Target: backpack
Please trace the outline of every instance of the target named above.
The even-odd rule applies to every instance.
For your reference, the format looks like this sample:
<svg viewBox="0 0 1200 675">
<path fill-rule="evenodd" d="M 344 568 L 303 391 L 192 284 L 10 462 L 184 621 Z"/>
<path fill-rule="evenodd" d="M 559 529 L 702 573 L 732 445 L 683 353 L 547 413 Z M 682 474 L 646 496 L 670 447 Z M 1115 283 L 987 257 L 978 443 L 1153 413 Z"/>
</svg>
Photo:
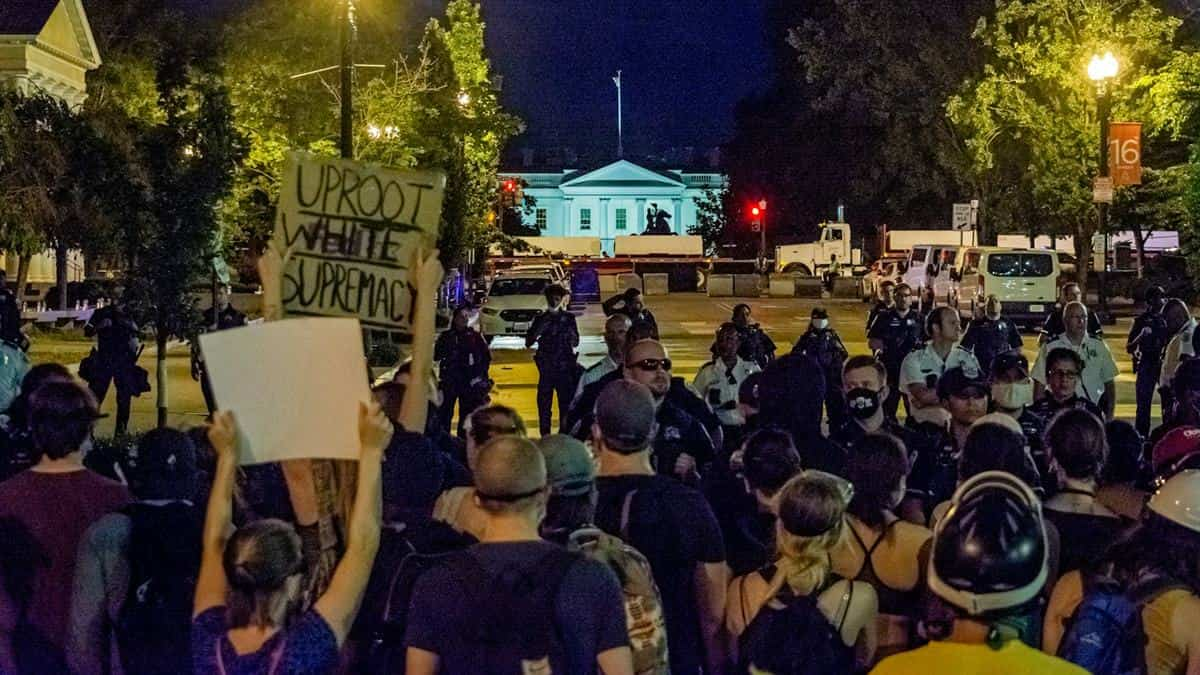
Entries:
<svg viewBox="0 0 1200 675">
<path fill-rule="evenodd" d="M 465 590 L 465 597 L 470 599 L 472 611 L 467 612 L 458 628 L 464 640 L 471 648 L 461 667 L 445 667 L 448 671 L 477 673 L 550 674 L 565 668 L 567 652 L 557 621 L 557 595 L 569 568 L 582 558 L 554 545 L 534 565 L 508 566 L 494 572 L 487 570 L 469 550 L 452 555 L 445 563 Z"/>
<path fill-rule="evenodd" d="M 132 520 L 128 554 L 130 573 L 127 594 L 115 620 L 114 631 L 124 672 L 130 675 L 163 675 L 187 672 L 191 669 L 190 634 L 194 594 L 201 554 L 202 527 L 199 513 L 194 506 L 180 502 L 159 506 L 135 503 L 120 510 Z"/>
<path fill-rule="evenodd" d="M 1082 667 L 1095 675 L 1134 675 L 1148 673 L 1145 657 L 1146 640 L 1141 615 L 1143 607 L 1163 593 L 1181 586 L 1162 576 L 1156 576 L 1127 589 L 1122 589 L 1114 579 L 1101 579 L 1086 588 L 1084 598 L 1068 622 L 1057 656 Z"/>
<path fill-rule="evenodd" d="M 604 564 L 613 570 L 622 586 L 628 630 L 633 657 L 633 672 L 642 675 L 666 675 L 670 673 L 666 629 L 660 593 L 655 583 L 649 562 L 640 552 L 620 539 L 595 528 L 587 527 L 570 534 L 567 549 Z"/>
<path fill-rule="evenodd" d="M 383 675 L 403 674 L 405 670 L 407 615 L 414 586 L 423 572 L 446 561 L 451 554 L 476 542 L 473 537 L 459 533 L 443 523 L 430 520 L 411 527 L 403 523 L 385 528 L 360 611 L 351 635 L 367 644 L 361 672 Z"/>
<path fill-rule="evenodd" d="M 768 672 L 777 675 L 802 675 L 841 674 L 854 672 L 855 661 L 853 649 L 844 643 L 840 634 L 840 626 L 833 625 L 816 604 L 817 593 L 797 597 L 785 583 L 775 597 L 765 603 L 738 640 L 739 672 Z M 853 591 L 853 582 L 850 583 L 850 596 L 843 603 L 848 608 Z"/>
</svg>

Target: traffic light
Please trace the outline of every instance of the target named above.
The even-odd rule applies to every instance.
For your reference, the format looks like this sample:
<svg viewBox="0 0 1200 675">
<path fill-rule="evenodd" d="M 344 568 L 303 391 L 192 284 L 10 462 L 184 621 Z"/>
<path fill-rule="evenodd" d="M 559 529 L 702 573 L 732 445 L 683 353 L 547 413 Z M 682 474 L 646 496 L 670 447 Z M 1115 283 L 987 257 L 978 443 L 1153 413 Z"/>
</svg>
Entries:
<svg viewBox="0 0 1200 675">
<path fill-rule="evenodd" d="M 762 209 L 757 205 L 751 205 L 749 209 L 751 232 L 759 232 L 761 227 L 762 213 Z"/>
<path fill-rule="evenodd" d="M 517 205 L 517 195 L 518 184 L 515 179 L 509 178 L 501 181 L 499 199 L 501 208 L 514 207 Z"/>
</svg>

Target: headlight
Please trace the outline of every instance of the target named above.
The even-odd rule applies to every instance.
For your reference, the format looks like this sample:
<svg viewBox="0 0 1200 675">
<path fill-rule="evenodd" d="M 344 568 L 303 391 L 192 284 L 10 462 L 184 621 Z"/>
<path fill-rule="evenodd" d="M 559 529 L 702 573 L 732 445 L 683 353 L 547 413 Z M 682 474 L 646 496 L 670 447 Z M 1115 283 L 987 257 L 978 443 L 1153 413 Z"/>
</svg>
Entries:
<svg viewBox="0 0 1200 675">
<path fill-rule="evenodd" d="M 495 316 L 499 315 L 500 311 L 494 308 L 488 307 L 483 307 L 481 312 L 490 316 Z"/>
</svg>

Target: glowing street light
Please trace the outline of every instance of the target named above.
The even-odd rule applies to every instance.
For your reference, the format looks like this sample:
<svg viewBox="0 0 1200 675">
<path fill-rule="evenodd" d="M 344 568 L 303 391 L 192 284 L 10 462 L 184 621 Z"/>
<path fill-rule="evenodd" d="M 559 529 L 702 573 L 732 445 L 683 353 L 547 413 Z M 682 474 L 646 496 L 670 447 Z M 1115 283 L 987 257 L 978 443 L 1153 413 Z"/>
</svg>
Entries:
<svg viewBox="0 0 1200 675">
<path fill-rule="evenodd" d="M 457 96 L 457 102 L 459 106 L 465 108 L 470 105 L 471 101 L 471 97 L 469 93 L 465 91 L 461 91 Z"/>
<path fill-rule="evenodd" d="M 1090 79 L 1098 83 L 1102 83 L 1117 76 L 1119 65 L 1111 51 L 1107 51 L 1103 56 L 1097 54 L 1092 56 L 1088 66 L 1088 75 Z"/>
<path fill-rule="evenodd" d="M 1109 120 L 1111 103 L 1107 83 L 1118 75 L 1119 64 L 1111 51 L 1106 51 L 1102 56 L 1094 53 L 1088 65 L 1088 77 L 1095 83 L 1097 90 L 1097 105 L 1100 128 L 1099 161 L 1099 174 L 1102 179 L 1109 178 L 1108 143 Z M 1102 263 L 1098 271 L 1099 279 L 1099 298 L 1102 312 L 1106 315 L 1108 310 L 1106 280 L 1108 249 L 1107 224 L 1108 218 L 1108 203 L 1103 201 L 1098 204 L 1098 229 L 1104 240 Z"/>
</svg>

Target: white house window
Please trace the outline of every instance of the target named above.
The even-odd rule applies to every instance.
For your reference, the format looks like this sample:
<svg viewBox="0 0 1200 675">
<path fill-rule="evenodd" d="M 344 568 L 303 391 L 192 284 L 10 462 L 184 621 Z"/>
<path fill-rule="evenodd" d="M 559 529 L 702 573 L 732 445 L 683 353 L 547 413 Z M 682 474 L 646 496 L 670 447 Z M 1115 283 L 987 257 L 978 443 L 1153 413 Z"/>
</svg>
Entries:
<svg viewBox="0 0 1200 675">
<path fill-rule="evenodd" d="M 624 208 L 619 208 L 615 210 L 615 230 L 627 230 L 627 210 Z"/>
<path fill-rule="evenodd" d="M 538 208 L 535 212 L 535 221 L 537 229 L 543 230 L 547 228 L 547 209 L 543 208 Z"/>
<path fill-rule="evenodd" d="M 591 229 L 591 208 L 580 208 L 580 229 Z"/>
</svg>

